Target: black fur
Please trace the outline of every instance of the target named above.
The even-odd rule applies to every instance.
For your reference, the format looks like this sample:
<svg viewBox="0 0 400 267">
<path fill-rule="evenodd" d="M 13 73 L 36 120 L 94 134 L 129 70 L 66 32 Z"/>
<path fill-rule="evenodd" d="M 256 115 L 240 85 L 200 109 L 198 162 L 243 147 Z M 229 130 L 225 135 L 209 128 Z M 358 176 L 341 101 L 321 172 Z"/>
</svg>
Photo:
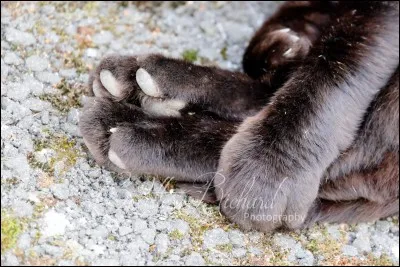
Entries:
<svg viewBox="0 0 400 267">
<path fill-rule="evenodd" d="M 255 35 L 245 53 L 243 61 L 245 74 L 191 64 L 183 61 L 155 55 L 132 57 L 115 56 L 104 59 L 91 77 L 89 86 L 97 85 L 96 97 L 85 108 L 80 120 L 80 128 L 86 144 L 98 162 L 115 170 L 173 176 L 180 182 L 185 182 L 184 188 L 192 195 L 207 197 L 207 202 L 218 201 L 223 214 L 243 228 L 268 231 L 281 227 L 293 229 L 306 226 L 318 221 L 357 222 L 377 219 L 398 213 L 399 185 L 398 159 L 399 153 L 399 2 L 287 2 Z M 156 97 L 144 93 L 135 78 L 138 69 L 146 70 L 160 92 Z M 118 97 L 113 96 L 102 82 L 100 77 L 103 70 L 109 70 L 117 81 Z M 165 107 L 177 110 L 164 114 L 153 114 L 154 108 Z M 109 150 L 119 159 L 110 161 Z M 211 191 L 204 195 L 200 193 L 207 190 L 212 183 Z M 183 106 L 173 104 L 178 99 Z"/>
</svg>

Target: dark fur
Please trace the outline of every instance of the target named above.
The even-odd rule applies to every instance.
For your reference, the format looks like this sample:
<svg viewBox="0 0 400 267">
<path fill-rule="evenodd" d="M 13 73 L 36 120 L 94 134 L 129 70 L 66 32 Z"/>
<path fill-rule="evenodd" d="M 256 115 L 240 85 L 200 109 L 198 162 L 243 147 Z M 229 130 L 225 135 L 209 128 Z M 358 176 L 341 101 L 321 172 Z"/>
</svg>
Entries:
<svg viewBox="0 0 400 267">
<path fill-rule="evenodd" d="M 110 70 L 123 86 L 123 96 L 115 99 L 102 86 L 102 98 L 96 98 L 86 106 L 80 121 L 80 128 L 86 143 L 99 164 L 118 170 L 106 156 L 110 148 L 118 153 L 129 171 L 171 176 L 182 182 L 189 193 L 200 196 L 208 187 L 203 184 L 212 183 L 212 187 L 206 195 L 208 203 L 218 199 L 222 213 L 243 228 L 268 231 L 281 227 L 293 229 L 306 226 L 317 221 L 346 222 L 357 222 L 377 219 L 398 213 L 399 189 L 399 72 L 399 13 L 398 2 L 336 2 L 332 3 L 312 2 L 290 2 L 285 4 L 255 35 L 245 53 L 243 63 L 246 74 L 199 66 L 185 62 L 156 55 L 133 57 L 114 56 L 104 59 L 91 78 L 90 84 L 99 79 L 99 72 L 104 69 Z M 146 101 L 163 101 L 167 99 L 179 99 L 188 103 L 180 118 L 157 118 L 137 106 Z M 134 77 L 138 67 L 147 70 L 162 90 L 162 99 L 145 99 Z M 278 220 L 265 219 L 265 215 L 280 216 Z M 116 133 L 108 132 L 111 127 L 119 127 Z M 291 57 L 283 56 L 291 48 Z M 199 183 L 204 185 L 191 187 L 190 183 Z M 300 216 L 293 219 L 287 219 L 294 214 Z M 291 31 L 279 30 L 288 27 Z"/>
</svg>

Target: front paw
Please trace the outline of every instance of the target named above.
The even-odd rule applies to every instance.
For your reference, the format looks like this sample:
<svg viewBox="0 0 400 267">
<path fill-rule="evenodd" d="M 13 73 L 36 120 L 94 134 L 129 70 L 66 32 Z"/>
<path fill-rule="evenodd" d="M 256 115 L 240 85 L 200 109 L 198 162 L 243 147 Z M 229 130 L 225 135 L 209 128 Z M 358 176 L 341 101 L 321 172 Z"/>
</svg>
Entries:
<svg viewBox="0 0 400 267">
<path fill-rule="evenodd" d="M 168 94 L 175 85 L 175 81 L 179 75 L 180 70 L 171 66 L 174 60 L 168 59 L 158 55 L 138 56 L 106 56 L 92 74 L 89 80 L 89 87 L 93 96 L 108 98 L 118 101 L 124 101 L 136 104 L 141 106 L 143 110 L 154 116 L 167 117 L 180 117 L 180 110 L 186 106 L 185 101 L 172 98 Z M 170 62 L 170 64 L 165 64 L 165 61 Z"/>
<path fill-rule="evenodd" d="M 85 143 L 91 153 L 98 164 L 116 171 L 122 172 L 126 169 L 123 164 L 121 164 L 111 150 L 111 139 L 117 128 L 120 124 L 133 123 L 144 120 L 144 115 L 140 109 L 132 105 L 115 102 L 110 99 L 101 97 L 89 98 L 80 114 L 79 123 L 79 127 Z"/>
<path fill-rule="evenodd" d="M 303 161 L 303 155 L 297 152 L 301 149 L 296 147 L 296 143 L 288 137 L 283 136 L 270 138 L 266 135 L 273 135 L 272 128 L 268 134 L 258 118 L 248 118 L 242 125 L 234 136 L 228 141 L 222 152 L 219 164 L 218 173 L 215 177 L 214 184 L 220 205 L 221 212 L 244 229 L 255 229 L 265 232 L 271 231 L 280 227 L 294 229 L 302 226 L 309 210 L 317 197 L 319 181 L 315 173 L 307 169 Z"/>
</svg>

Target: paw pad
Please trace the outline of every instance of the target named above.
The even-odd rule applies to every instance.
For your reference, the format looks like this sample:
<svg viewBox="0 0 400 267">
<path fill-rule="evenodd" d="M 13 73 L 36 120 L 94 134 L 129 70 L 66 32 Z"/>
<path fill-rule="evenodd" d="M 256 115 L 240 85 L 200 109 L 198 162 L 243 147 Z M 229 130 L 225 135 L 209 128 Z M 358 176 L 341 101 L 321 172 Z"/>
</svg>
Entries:
<svg viewBox="0 0 400 267">
<path fill-rule="evenodd" d="M 119 83 L 114 76 L 109 70 L 102 70 L 100 73 L 100 80 L 102 84 L 113 96 L 117 97 L 121 97 L 122 93 L 120 84 Z"/>
</svg>

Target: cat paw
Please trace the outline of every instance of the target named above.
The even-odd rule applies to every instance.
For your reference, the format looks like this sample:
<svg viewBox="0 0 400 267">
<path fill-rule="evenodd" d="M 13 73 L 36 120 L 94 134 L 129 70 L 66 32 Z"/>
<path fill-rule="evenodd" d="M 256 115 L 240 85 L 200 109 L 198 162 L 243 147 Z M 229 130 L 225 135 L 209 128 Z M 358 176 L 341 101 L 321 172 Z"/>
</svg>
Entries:
<svg viewBox="0 0 400 267">
<path fill-rule="evenodd" d="M 165 93 L 167 89 L 173 87 L 173 81 L 179 74 L 179 70 L 171 70 L 171 66 L 164 64 L 166 61 L 173 62 L 174 60 L 165 58 L 158 55 L 150 55 L 146 56 L 109 56 L 103 59 L 91 76 L 89 80 L 89 87 L 92 94 L 97 97 L 103 97 L 112 99 L 116 101 L 124 101 L 140 105 L 142 109 L 153 116 L 162 117 L 180 117 L 180 111 L 187 105 L 184 101 L 177 99 L 171 98 Z"/>
<path fill-rule="evenodd" d="M 274 69 L 278 67 L 286 64 L 294 60 L 298 60 L 304 58 L 308 53 L 311 46 L 311 43 L 308 37 L 299 33 L 297 33 L 289 28 L 278 29 L 267 34 L 265 41 L 261 44 L 267 52 L 265 62 L 269 68 Z"/>
<path fill-rule="evenodd" d="M 319 182 L 311 171 L 303 169 L 306 165 L 302 162 L 304 157 L 296 146 L 297 144 L 283 135 L 269 139 L 268 136 L 277 129 L 263 128 L 263 117 L 250 117 L 238 128 L 238 132 L 226 143 L 221 153 L 218 170 L 214 180 L 215 191 L 220 204 L 220 212 L 244 229 L 255 229 L 265 232 L 269 232 L 279 228 L 296 229 L 302 227 L 309 211 L 317 197 Z M 271 133 L 265 135 L 265 131 Z"/>
<path fill-rule="evenodd" d="M 110 139 L 112 135 L 116 130 L 118 126 L 124 123 L 134 122 L 143 119 L 144 115 L 136 106 L 116 102 L 104 97 L 94 97 L 87 100 L 80 115 L 79 122 L 79 126 L 84 142 L 98 164 L 119 172 L 123 172 L 125 170 L 124 165 L 119 162 L 117 157 L 110 149 Z"/>
<path fill-rule="evenodd" d="M 258 78 L 266 73 L 273 72 L 280 68 L 284 68 L 305 58 L 309 52 L 312 43 L 308 36 L 302 33 L 296 32 L 289 28 L 282 28 L 268 32 L 263 33 L 252 40 L 245 53 L 243 60 L 243 68 L 247 74 L 254 78 Z"/>
</svg>

